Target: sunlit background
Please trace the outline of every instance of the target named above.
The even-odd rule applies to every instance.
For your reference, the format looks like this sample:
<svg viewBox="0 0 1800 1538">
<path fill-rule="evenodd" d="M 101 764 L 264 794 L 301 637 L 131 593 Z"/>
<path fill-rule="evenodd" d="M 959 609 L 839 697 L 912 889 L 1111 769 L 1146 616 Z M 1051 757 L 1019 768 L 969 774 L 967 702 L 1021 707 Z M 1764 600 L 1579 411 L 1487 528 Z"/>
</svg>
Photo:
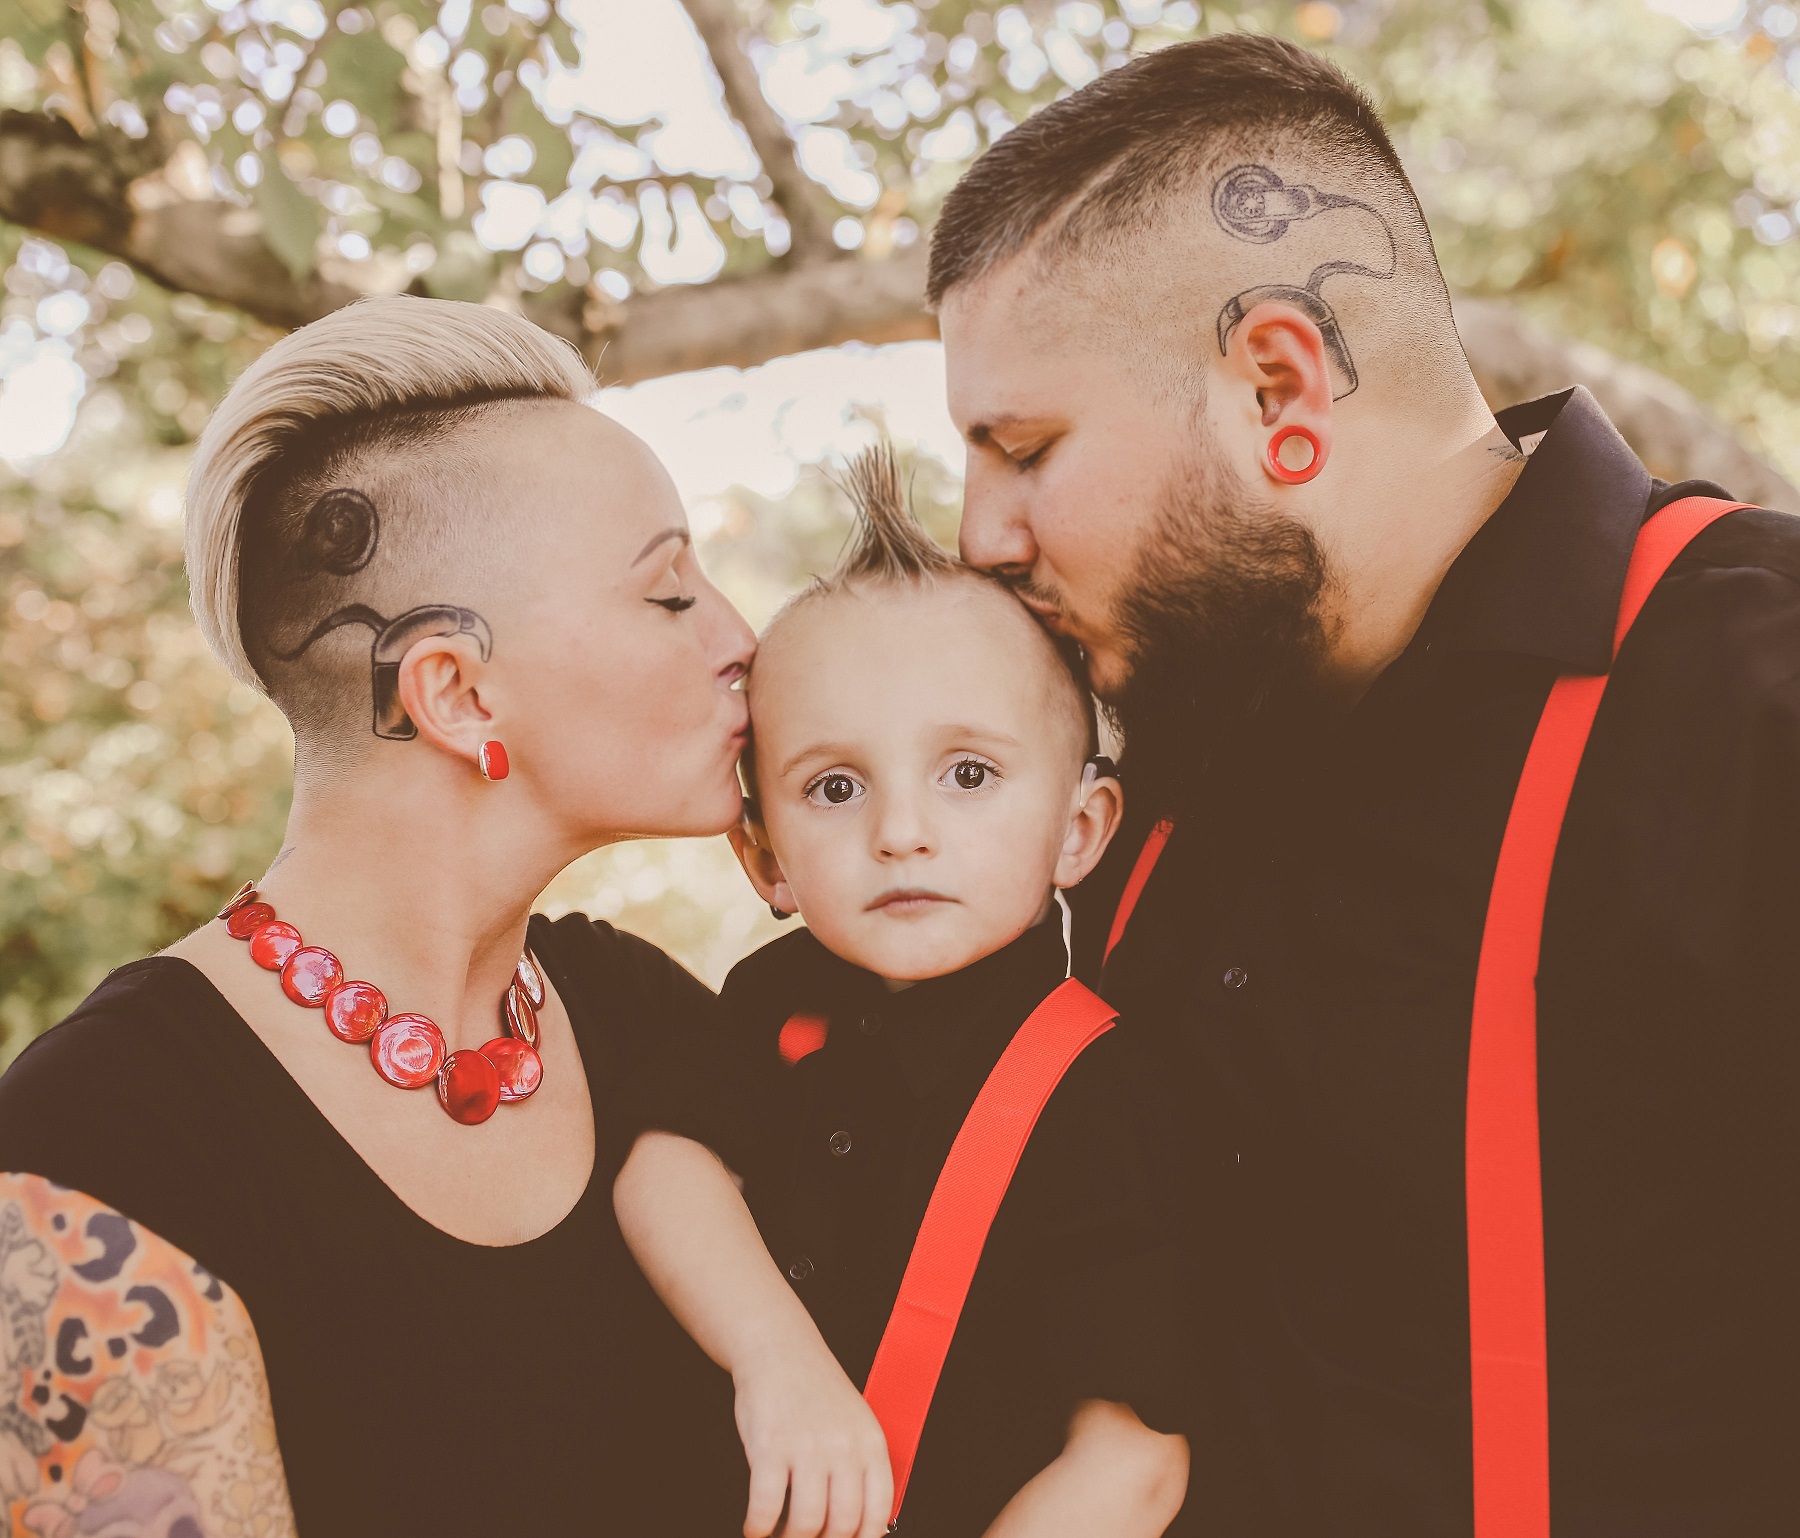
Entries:
<svg viewBox="0 0 1800 1538">
<path fill-rule="evenodd" d="M 917 244 L 959 170 L 1029 110 L 1150 46 L 1234 27 L 1276 31 L 1329 52 L 1368 85 L 1389 113 L 1457 292 L 1512 300 L 1543 324 L 1654 368 L 1692 391 L 1791 477 L 1800 473 L 1800 17 L 1792 6 L 1727 0 L 1377 0 L 1226 7 L 1154 0 L 1007 5 L 755 0 L 741 9 L 765 95 L 793 136 L 801 168 L 834 199 L 830 239 L 850 260 L 872 261 Z M 121 13 L 143 14 L 146 96 L 94 90 L 92 60 L 0 40 L 0 107 L 37 110 L 54 97 L 124 142 L 144 140 L 146 113 L 161 108 L 188 135 L 153 180 L 171 196 L 224 198 L 256 210 L 290 268 L 500 302 L 602 304 L 751 271 L 786 253 L 792 232 L 678 0 L 539 0 L 321 6 L 314 0 L 88 1 L 88 37 L 126 39 Z M 179 564 L 181 489 L 191 445 L 230 377 L 278 333 L 225 306 L 168 291 L 86 247 L 0 222 L 0 603 L 0 1067 L 115 965 L 178 936 L 273 854 L 284 810 L 291 744 L 279 715 L 210 662 L 187 615 Z M 804 352 L 751 370 L 705 369 L 604 391 L 599 404 L 649 441 L 676 477 L 706 565 L 754 623 L 836 552 L 845 516 L 827 468 L 882 431 L 904 446 L 919 506 L 940 537 L 953 539 L 961 453 L 945 411 L 936 343 Z M 711 982 L 775 928 L 720 842 L 634 843 L 588 857 L 557 878 L 541 904 L 554 914 L 576 907 L 647 934 Z M 435 125 L 376 111 L 398 77 L 449 102 Z M 52 0 L 4 0 L 0 8 L 40 25 Z M 551 41 L 522 58 L 502 46 L 535 26 Z"/>
</svg>

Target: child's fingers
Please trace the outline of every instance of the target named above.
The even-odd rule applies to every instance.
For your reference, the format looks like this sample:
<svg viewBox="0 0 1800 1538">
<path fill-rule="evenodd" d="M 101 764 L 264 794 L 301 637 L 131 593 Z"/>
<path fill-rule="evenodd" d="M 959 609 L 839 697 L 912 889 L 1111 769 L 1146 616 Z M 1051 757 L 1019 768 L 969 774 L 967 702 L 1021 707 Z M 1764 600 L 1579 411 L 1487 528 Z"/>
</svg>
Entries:
<svg viewBox="0 0 1800 1538">
<path fill-rule="evenodd" d="M 746 1538 L 770 1538 L 780 1521 L 788 1490 L 789 1470 L 785 1462 L 765 1458 L 752 1465 L 744 1533 Z"/>
<path fill-rule="evenodd" d="M 787 1518 L 781 1529 L 782 1538 L 820 1538 L 827 1517 L 829 1498 L 829 1476 L 824 1468 L 795 1468 L 792 1473 Z"/>
<path fill-rule="evenodd" d="M 826 1538 L 856 1538 L 863 1526 L 865 1483 L 861 1466 L 847 1462 L 835 1469 L 831 1475 L 829 1512 L 824 1532 Z"/>
<path fill-rule="evenodd" d="M 864 1471 L 863 1490 L 862 1525 L 856 1530 L 857 1538 L 884 1538 L 893 1500 L 893 1480 L 884 1448 L 884 1455 Z"/>
</svg>

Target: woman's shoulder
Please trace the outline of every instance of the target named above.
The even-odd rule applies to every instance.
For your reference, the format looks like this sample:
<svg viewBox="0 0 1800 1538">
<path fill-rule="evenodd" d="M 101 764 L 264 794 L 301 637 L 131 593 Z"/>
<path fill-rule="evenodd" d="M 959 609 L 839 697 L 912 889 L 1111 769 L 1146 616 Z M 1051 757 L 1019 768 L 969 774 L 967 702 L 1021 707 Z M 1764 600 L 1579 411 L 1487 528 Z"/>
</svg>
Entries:
<svg viewBox="0 0 1800 1538">
<path fill-rule="evenodd" d="M 118 1101 L 142 1102 L 154 1099 L 166 1080 L 187 1081 L 193 1059 L 214 1022 L 208 1018 L 223 1004 L 201 973 L 184 960 L 158 956 L 130 963 L 113 971 L 66 1018 L 29 1044 L 0 1079 L 0 1127 L 8 1133 L 33 1110 L 105 1106 L 116 1112 Z"/>
<path fill-rule="evenodd" d="M 65 1019 L 28 1046 L 0 1079 L 0 1171 L 34 1175 L 88 1195 L 157 1231 L 180 1230 L 189 1209 L 218 1195 L 215 1186 L 239 1147 L 243 1108 L 256 1100 L 257 1055 L 263 1050 L 198 970 L 174 957 L 152 957 L 115 970 Z"/>
</svg>

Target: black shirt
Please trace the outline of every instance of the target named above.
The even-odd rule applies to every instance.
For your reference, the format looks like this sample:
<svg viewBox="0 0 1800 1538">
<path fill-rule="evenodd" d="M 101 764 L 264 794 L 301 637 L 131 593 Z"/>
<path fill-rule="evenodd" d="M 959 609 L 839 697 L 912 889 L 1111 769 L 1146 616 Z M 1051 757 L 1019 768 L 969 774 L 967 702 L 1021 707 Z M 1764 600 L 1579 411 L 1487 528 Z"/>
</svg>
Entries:
<svg viewBox="0 0 1800 1538">
<path fill-rule="evenodd" d="M 1239 1294 L 1213 1332 L 1242 1349 L 1236 1401 L 1261 1450 L 1268 1531 L 1449 1535 L 1472 1530 L 1464 1154 L 1469 1025 L 1477 955 L 1498 846 L 1530 737 L 1557 674 L 1606 672 L 1623 577 L 1640 523 L 1664 503 L 1718 488 L 1655 483 L 1581 389 L 1500 414 L 1513 441 L 1548 429 L 1507 499 L 1456 560 L 1412 642 L 1345 720 L 1252 728 L 1210 767 L 1104 977 L 1108 999 L 1158 1027 L 1170 1071 L 1185 1076 L 1192 1154 L 1210 1192 L 1194 1220 L 1214 1249 L 1222 1213 L 1234 1224 Z M 1796 1441 L 1796 1043 L 1800 1021 L 1800 519 L 1754 510 L 1730 515 L 1699 537 L 1652 595 L 1616 664 L 1568 811 L 1546 912 L 1539 985 L 1539 1088 L 1545 1213 L 1553 1520 L 1558 1537 L 1792 1531 L 1800 1514 L 1791 1474 Z M 1077 954 L 1089 974 L 1143 830 L 1141 817 L 1078 907 Z"/>
<path fill-rule="evenodd" d="M 773 1253 L 854 1382 L 865 1381 L 934 1185 L 962 1122 L 1002 1051 L 1035 1006 L 1063 981 L 1068 960 L 1057 925 L 1044 924 L 961 972 L 890 993 L 878 979 L 831 955 L 805 930 L 783 937 L 738 965 L 722 990 L 728 1023 L 744 1055 L 733 1128 L 713 1128 L 710 1140 L 746 1178 L 746 1194 Z M 1190 1369 L 1180 1336 L 1187 1300 L 1175 1268 L 1158 1139 L 1169 1127 L 1158 1087 L 1146 1079 L 1131 1025 L 1121 1022 L 1078 1056 L 1040 1118 L 992 1227 L 933 1402 L 904 1504 L 902 1529 L 931 1538 L 980 1534 L 1015 1493 L 1061 1453 L 1071 1411 L 1088 1398 L 1126 1403 L 1156 1430 L 1186 1432 Z M 796 1012 L 827 1020 L 826 1043 L 789 1067 L 780 1054 L 781 1027 Z"/>
<path fill-rule="evenodd" d="M 26 1050 L 0 1082 L 0 1170 L 39 1174 L 114 1207 L 194 1258 L 237 1291 L 260 1338 L 298 1530 L 306 1535 L 733 1534 L 741 1525 L 747 1477 L 732 1425 L 730 1384 L 685 1338 L 642 1281 L 614 1222 L 610 1190 L 626 1137 L 612 1135 L 620 1086 L 663 1040 L 713 1030 L 713 995 L 652 945 L 576 915 L 554 923 L 534 916 L 529 941 L 567 1007 L 590 1082 L 598 1129 L 595 1171 L 577 1205 L 556 1227 L 526 1243 L 494 1248 L 454 1239 L 407 1208 L 332 1127 L 201 972 L 177 958 L 152 958 L 120 968 L 68 1019 Z"/>
</svg>

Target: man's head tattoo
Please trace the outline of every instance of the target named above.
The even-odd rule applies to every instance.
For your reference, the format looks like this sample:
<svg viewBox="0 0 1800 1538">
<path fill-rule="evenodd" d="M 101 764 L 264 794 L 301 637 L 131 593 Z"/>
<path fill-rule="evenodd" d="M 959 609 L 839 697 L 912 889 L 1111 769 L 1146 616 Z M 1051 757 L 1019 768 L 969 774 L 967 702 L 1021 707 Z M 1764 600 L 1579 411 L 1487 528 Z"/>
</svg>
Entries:
<svg viewBox="0 0 1800 1538">
<path fill-rule="evenodd" d="M 1392 232 L 1383 216 L 1365 202 L 1303 184 L 1288 184 L 1271 167 L 1245 163 L 1226 172 L 1214 185 L 1212 208 L 1216 223 L 1229 235 L 1252 244 L 1273 244 L 1288 234 L 1291 225 L 1339 208 L 1360 210 L 1374 220 L 1386 252 L 1377 267 L 1346 258 L 1333 258 L 1313 268 L 1303 286 L 1278 283 L 1255 286 L 1230 298 L 1218 316 L 1218 338 L 1221 355 L 1226 353 L 1232 335 L 1250 310 L 1264 302 L 1285 302 L 1301 310 L 1319 329 L 1334 375 L 1333 399 L 1340 399 L 1356 391 L 1360 380 L 1339 320 L 1321 292 L 1325 280 L 1336 275 L 1355 275 L 1386 281 L 1395 277 L 1397 252 Z"/>
</svg>

